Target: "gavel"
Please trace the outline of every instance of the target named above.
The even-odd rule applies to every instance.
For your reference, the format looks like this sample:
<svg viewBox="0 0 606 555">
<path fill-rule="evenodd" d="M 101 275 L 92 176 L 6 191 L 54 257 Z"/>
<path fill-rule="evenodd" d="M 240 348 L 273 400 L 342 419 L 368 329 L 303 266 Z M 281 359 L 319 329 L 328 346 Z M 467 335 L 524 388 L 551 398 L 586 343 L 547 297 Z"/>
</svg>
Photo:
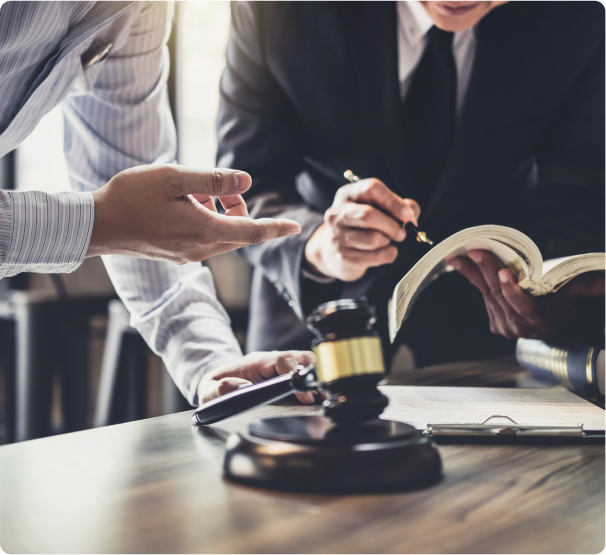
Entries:
<svg viewBox="0 0 606 555">
<path fill-rule="evenodd" d="M 366 302 L 357 300 L 336 300 L 318 306 L 307 319 L 308 328 L 316 335 L 311 345 L 316 357 L 316 363 L 306 367 L 300 366 L 291 372 L 235 391 L 204 404 L 194 412 L 193 419 L 196 424 L 209 425 L 243 412 L 281 399 L 296 391 L 318 390 L 327 396 L 323 404 L 324 415 L 337 425 L 354 425 L 375 419 L 382 413 L 388 403 L 388 398 L 376 387 L 385 376 L 385 368 L 380 337 L 372 328 L 376 321 L 376 310 Z"/>
<path fill-rule="evenodd" d="M 377 387 L 386 374 L 380 338 L 372 328 L 376 320 L 376 310 L 364 301 L 338 300 L 318 306 L 307 319 L 308 326 L 315 336 L 312 346 L 317 362 L 307 367 L 299 367 L 290 373 L 236 391 L 202 405 L 193 415 L 195 424 L 206 425 L 280 399 L 296 391 L 307 391 L 315 389 L 324 394 L 323 415 L 287 416 L 262 419 L 250 422 L 246 428 L 231 434 L 226 442 L 223 468 L 227 478 L 255 486 L 308 491 L 390 491 L 401 488 L 424 487 L 440 481 L 442 468 L 439 453 L 431 438 L 406 423 L 378 418 L 388 404 L 388 399 Z"/>
</svg>

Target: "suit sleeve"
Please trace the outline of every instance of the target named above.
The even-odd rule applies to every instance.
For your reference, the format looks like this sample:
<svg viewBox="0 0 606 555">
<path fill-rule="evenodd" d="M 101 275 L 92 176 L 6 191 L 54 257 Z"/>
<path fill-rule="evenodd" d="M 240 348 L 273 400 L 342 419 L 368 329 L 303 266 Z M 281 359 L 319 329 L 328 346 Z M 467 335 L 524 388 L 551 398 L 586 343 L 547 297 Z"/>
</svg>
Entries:
<svg viewBox="0 0 606 555">
<path fill-rule="evenodd" d="M 545 135 L 537 154 L 538 181 L 534 191 L 528 221 L 534 222 L 533 236 L 537 239 L 545 258 L 557 257 L 586 252 L 604 252 L 605 148 L 604 45 L 604 41 L 583 69 L 568 94 L 557 118 Z"/>
<path fill-rule="evenodd" d="M 589 252 L 605 252 L 605 225 L 604 214 L 605 192 L 605 153 L 604 42 L 593 57 L 580 74 L 567 96 L 559 115 L 547 133 L 537 155 L 538 179 L 527 220 L 534 223 L 535 227 L 531 234 L 541 249 L 544 259 Z M 604 344 L 604 315 L 603 300 L 587 298 L 578 300 L 577 314 L 571 321 L 565 334 L 570 341 L 588 344 Z"/>
<path fill-rule="evenodd" d="M 300 139 L 304 133 L 295 111 L 268 64 L 264 54 L 263 3 L 232 3 L 232 19 L 226 64 L 220 86 L 220 104 L 218 118 L 218 166 L 236 168 L 249 172 L 253 178 L 253 184 L 246 198 L 251 217 L 285 217 L 297 221 L 303 229 L 299 236 L 279 239 L 241 249 L 240 253 L 253 265 L 261 268 L 265 277 L 270 280 L 299 317 L 303 318 L 301 282 L 301 266 L 306 242 L 323 220 L 323 214 L 306 205 L 296 188 L 296 177 L 302 171 L 303 161 Z"/>
</svg>

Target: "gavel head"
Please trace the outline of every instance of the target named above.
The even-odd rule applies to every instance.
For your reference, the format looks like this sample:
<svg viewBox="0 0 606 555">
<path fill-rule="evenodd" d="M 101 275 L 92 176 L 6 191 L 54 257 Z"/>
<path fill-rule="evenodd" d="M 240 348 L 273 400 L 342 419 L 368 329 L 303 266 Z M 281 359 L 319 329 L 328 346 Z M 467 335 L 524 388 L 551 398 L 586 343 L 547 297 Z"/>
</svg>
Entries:
<svg viewBox="0 0 606 555">
<path fill-rule="evenodd" d="M 363 301 L 347 300 L 338 300 L 319 305 L 307 319 L 308 327 L 316 336 L 311 346 L 316 356 L 316 374 L 319 389 L 328 395 L 323 405 L 325 416 L 340 425 L 356 424 L 377 418 L 388 404 L 388 398 L 380 392 L 376 385 L 385 377 L 385 369 L 380 338 L 372 329 L 376 321 L 376 313 L 374 308 Z"/>
</svg>

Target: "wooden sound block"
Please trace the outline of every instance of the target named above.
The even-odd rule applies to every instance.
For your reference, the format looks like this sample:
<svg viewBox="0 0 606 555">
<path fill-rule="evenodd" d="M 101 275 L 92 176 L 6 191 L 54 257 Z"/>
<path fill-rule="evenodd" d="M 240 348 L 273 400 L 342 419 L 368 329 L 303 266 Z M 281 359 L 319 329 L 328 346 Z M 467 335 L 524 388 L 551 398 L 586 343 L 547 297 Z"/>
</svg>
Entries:
<svg viewBox="0 0 606 555">
<path fill-rule="evenodd" d="M 323 416 L 295 416 L 261 420 L 250 424 L 247 431 L 233 434 L 228 438 L 224 463 L 225 475 L 231 479 L 258 486 L 290 490 L 324 492 L 386 491 L 420 488 L 435 484 L 440 480 L 442 467 L 439 453 L 433 441 L 411 426 L 400 422 L 378 419 L 363 424 L 338 426 Z"/>
</svg>

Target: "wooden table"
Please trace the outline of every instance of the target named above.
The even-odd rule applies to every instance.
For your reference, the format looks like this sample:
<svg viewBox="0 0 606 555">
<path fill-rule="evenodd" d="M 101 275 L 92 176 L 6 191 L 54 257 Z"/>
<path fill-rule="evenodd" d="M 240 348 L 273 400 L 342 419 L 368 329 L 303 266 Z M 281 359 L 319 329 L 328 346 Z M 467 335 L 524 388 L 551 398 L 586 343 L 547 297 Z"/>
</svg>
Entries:
<svg viewBox="0 0 606 555">
<path fill-rule="evenodd" d="M 349 496 L 283 493 L 233 484 L 222 478 L 223 445 L 228 432 L 239 429 L 255 417 L 309 412 L 307 407 L 270 406 L 203 430 L 191 426 L 190 412 L 0 447 L 0 546 L 9 553 L 495 553 L 596 553 L 604 549 L 604 447 L 600 445 L 574 446 L 513 446 L 441 445 L 445 474 L 443 482 L 429 489 L 403 493 Z M 485 374 L 489 366 L 481 366 L 485 375 L 493 378 L 501 370 Z M 455 380 L 456 365 L 445 368 Z"/>
</svg>

